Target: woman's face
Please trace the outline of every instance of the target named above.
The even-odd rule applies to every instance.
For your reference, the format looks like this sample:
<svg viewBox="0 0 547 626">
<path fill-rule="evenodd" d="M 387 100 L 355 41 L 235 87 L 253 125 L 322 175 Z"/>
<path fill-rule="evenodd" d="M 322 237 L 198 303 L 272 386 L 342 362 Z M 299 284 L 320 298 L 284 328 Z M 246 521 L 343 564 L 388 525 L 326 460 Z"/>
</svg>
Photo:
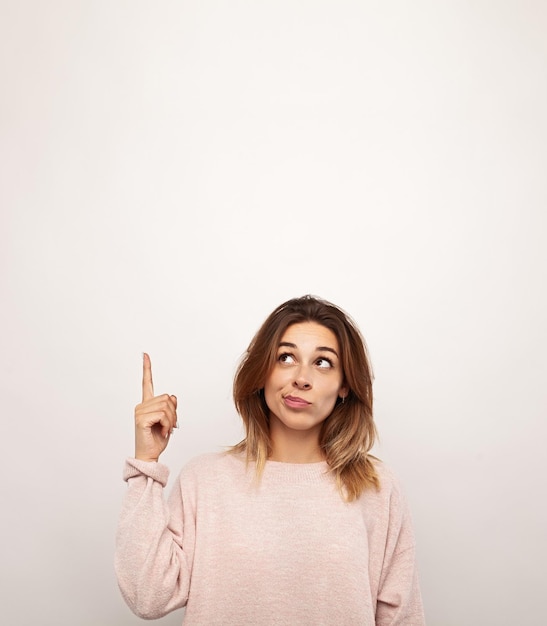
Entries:
<svg viewBox="0 0 547 626">
<path fill-rule="evenodd" d="M 347 388 L 343 383 L 343 373 L 340 360 L 340 350 L 336 336 L 331 330 L 315 322 L 304 322 L 290 325 L 283 335 L 278 348 L 276 362 L 266 380 L 264 390 L 266 403 L 270 412 L 270 428 L 280 427 L 286 430 L 309 431 L 318 435 L 323 421 L 330 415 L 338 397 L 347 395 Z"/>
</svg>

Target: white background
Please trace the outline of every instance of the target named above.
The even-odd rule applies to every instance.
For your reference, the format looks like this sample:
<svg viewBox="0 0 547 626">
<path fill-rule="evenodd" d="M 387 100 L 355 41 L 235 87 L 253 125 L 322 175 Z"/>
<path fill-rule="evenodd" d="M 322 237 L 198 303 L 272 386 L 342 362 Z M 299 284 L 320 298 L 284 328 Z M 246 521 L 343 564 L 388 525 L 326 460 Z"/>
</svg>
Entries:
<svg viewBox="0 0 547 626">
<path fill-rule="evenodd" d="M 1 97 L 0 107 L 2 487 L 1 564 L 2 623 L 11 625 L 124 626 L 141 623 L 122 602 L 113 573 L 114 533 L 125 486 L 121 479 L 123 459 L 133 453 L 132 414 L 140 393 L 141 352 L 151 352 L 157 391 L 179 396 L 181 427 L 163 458 L 175 473 L 190 456 L 237 442 L 242 434 L 231 400 L 231 376 L 246 345 L 269 311 L 288 298 L 312 292 L 335 302 L 355 317 L 368 341 L 375 372 L 376 417 L 381 439 L 375 451 L 398 472 L 411 503 L 417 536 L 421 582 L 429 626 L 539 626 L 547 623 L 546 386 L 547 8 L 540 0 L 432 2 L 318 0 L 58 1 L 0 2 Z M 181 611 L 157 623 L 180 625 Z"/>
</svg>

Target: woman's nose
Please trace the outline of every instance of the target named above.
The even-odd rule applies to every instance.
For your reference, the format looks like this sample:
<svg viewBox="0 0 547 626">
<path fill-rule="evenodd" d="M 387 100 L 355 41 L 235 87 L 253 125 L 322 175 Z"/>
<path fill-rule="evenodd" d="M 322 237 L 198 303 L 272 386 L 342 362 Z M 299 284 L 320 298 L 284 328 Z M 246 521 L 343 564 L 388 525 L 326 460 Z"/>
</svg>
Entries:
<svg viewBox="0 0 547 626">
<path fill-rule="evenodd" d="M 304 389 L 310 389 L 312 386 L 311 378 L 305 368 L 299 368 L 299 369 L 293 382 L 293 386 L 297 388 Z"/>
</svg>

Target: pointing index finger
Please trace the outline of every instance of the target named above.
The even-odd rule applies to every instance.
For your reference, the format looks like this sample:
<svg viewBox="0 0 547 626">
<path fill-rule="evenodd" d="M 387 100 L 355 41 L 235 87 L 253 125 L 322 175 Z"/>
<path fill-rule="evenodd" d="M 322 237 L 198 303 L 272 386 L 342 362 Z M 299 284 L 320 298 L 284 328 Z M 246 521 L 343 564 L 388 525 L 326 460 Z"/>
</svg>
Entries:
<svg viewBox="0 0 547 626">
<path fill-rule="evenodd" d="M 143 402 L 154 397 L 154 392 L 152 376 L 151 363 L 150 357 L 147 353 L 143 353 L 143 368 L 142 391 L 142 400 Z"/>
</svg>

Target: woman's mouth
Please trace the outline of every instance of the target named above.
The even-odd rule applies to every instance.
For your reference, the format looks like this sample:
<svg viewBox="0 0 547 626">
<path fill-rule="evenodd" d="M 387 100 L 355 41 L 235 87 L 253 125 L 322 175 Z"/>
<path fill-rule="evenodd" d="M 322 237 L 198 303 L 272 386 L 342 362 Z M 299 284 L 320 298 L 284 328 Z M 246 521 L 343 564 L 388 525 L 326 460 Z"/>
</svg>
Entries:
<svg viewBox="0 0 547 626">
<path fill-rule="evenodd" d="M 283 398 L 284 402 L 288 407 L 293 408 L 304 408 L 310 405 L 311 403 L 301 398 L 288 395 Z"/>
</svg>

